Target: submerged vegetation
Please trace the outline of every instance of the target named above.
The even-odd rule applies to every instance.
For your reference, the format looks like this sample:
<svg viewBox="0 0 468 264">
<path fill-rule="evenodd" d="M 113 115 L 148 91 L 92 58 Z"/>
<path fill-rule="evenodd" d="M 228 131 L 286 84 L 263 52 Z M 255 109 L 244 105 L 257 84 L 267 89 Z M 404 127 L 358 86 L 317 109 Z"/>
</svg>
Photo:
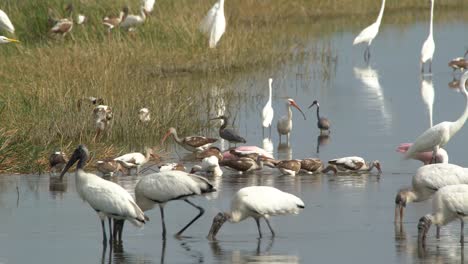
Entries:
<svg viewBox="0 0 468 264">
<path fill-rule="evenodd" d="M 1 45 L 0 53 L 0 172 L 41 172 L 47 167 L 47 157 L 52 151 L 60 149 L 69 153 L 79 143 L 89 144 L 95 159 L 113 156 L 121 152 L 133 150 L 141 151 L 144 146 L 158 145 L 162 134 L 171 126 L 176 127 L 181 135 L 194 133 L 210 125 L 206 119 L 213 109 L 212 103 L 222 90 L 226 100 L 239 100 L 236 87 L 226 88 L 233 74 L 260 68 L 269 68 L 290 58 L 307 58 L 326 66 L 336 60 L 332 47 L 310 48 L 310 40 L 300 36 L 315 33 L 325 35 L 338 31 L 352 30 L 357 32 L 373 21 L 380 6 L 380 1 L 362 0 L 331 1 L 327 0 L 261 0 L 225 1 L 227 29 L 216 49 L 208 49 L 208 39 L 198 31 L 198 24 L 214 2 L 210 0 L 158 0 L 154 11 L 147 21 L 132 34 L 116 29 L 109 35 L 101 23 L 104 16 L 117 15 L 124 5 L 129 5 L 132 13 L 137 13 L 140 1 L 54 0 L 33 0 L 29 1 L 3 0 L 0 6 L 10 17 L 16 28 L 16 36 L 22 43 L 18 45 Z M 92 143 L 95 128 L 91 117 L 92 107 L 78 111 L 76 104 L 79 99 L 88 96 L 100 96 L 115 110 L 110 132 L 96 143 Z M 75 6 L 74 17 L 80 12 L 88 17 L 85 25 L 75 25 L 71 34 L 62 39 L 52 39 L 47 36 L 47 19 L 50 8 L 57 17 L 64 16 L 65 5 L 72 1 Z M 427 2 L 418 0 L 388 1 L 383 23 L 411 23 L 416 18 L 411 13 L 401 14 L 404 10 L 427 10 Z M 463 11 L 465 2 L 456 0 L 437 1 L 437 7 Z M 153 119 L 147 124 L 139 123 L 137 117 L 140 107 L 149 107 Z M 450 16 L 440 17 L 436 19 L 456 19 Z"/>
</svg>

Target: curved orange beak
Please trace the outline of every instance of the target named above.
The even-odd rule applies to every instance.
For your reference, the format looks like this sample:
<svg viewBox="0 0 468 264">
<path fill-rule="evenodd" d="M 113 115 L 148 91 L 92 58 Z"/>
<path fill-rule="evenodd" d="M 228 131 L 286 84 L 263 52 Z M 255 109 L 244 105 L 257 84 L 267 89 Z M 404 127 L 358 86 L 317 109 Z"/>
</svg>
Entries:
<svg viewBox="0 0 468 264">
<path fill-rule="evenodd" d="M 171 133 L 171 131 L 168 131 L 165 135 L 161 141 L 161 145 L 164 143 L 167 138 Z"/>
<path fill-rule="evenodd" d="M 300 108 L 295 102 L 296 101 L 292 101 L 291 99 L 290 104 L 291 105 L 300 111 L 304 118 L 305 121 L 306 119 L 306 117 L 302 110 Z"/>
</svg>

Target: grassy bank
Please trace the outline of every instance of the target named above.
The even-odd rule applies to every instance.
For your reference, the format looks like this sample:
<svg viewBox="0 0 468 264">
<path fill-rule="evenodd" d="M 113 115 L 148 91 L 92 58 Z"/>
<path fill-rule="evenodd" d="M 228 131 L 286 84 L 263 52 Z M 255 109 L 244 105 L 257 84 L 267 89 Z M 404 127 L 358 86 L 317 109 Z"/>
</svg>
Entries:
<svg viewBox="0 0 468 264">
<path fill-rule="evenodd" d="M 23 42 L 19 45 L 1 45 L 0 53 L 0 172 L 37 172 L 45 169 L 48 154 L 55 149 L 62 149 L 69 153 L 78 143 L 88 144 L 94 159 L 105 157 L 132 150 L 142 150 L 144 146 L 158 145 L 162 134 L 171 126 L 177 127 L 181 135 L 193 134 L 208 126 L 208 122 L 197 117 L 209 116 L 210 103 L 218 96 L 209 89 L 215 85 L 222 90 L 225 100 L 238 100 L 237 87 L 226 88 L 234 74 L 275 65 L 291 57 L 291 51 L 301 45 L 298 31 L 290 30 L 297 25 L 310 23 L 312 32 L 327 34 L 340 30 L 359 30 L 374 20 L 380 6 L 380 1 L 277 0 L 261 1 L 256 0 L 226 1 L 227 30 L 216 49 L 210 51 L 206 38 L 198 32 L 198 24 L 214 1 L 205 0 L 159 0 L 151 17 L 133 35 L 117 30 L 109 37 L 101 23 L 102 16 L 116 14 L 127 3 L 133 13 L 137 13 L 139 1 L 115 1 L 75 0 L 75 14 L 83 13 L 89 18 L 85 25 L 76 25 L 71 35 L 62 40 L 53 40 L 47 37 L 47 16 L 49 7 L 60 17 L 67 2 L 55 0 L 37 0 L 27 1 L 7 0 L 0 3 L 0 8 L 8 13 L 16 28 L 16 36 Z M 113 107 L 115 116 L 110 133 L 97 143 L 91 143 L 94 132 L 90 108 L 77 111 L 76 104 L 78 98 L 91 95 L 105 98 L 107 104 Z M 416 18 L 409 10 L 428 10 L 428 1 L 412 0 L 408 1 L 388 1 L 384 22 L 403 24 L 413 22 Z M 318 61 L 334 56 L 330 49 L 305 50 L 303 55 Z M 151 109 L 153 120 L 145 126 L 137 122 L 137 110 L 143 106 Z M 456 0 L 437 1 L 436 6 L 441 9 L 462 10 L 466 3 Z M 458 19 L 451 16 L 439 16 L 441 20 Z"/>
</svg>

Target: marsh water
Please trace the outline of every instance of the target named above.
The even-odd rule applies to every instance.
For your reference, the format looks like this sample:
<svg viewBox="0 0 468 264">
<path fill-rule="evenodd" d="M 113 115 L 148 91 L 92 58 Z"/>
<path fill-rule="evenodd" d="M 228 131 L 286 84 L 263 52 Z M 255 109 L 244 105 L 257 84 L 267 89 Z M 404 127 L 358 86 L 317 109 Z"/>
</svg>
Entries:
<svg viewBox="0 0 468 264">
<path fill-rule="evenodd" d="M 430 201 L 409 205 L 403 226 L 393 226 L 394 196 L 399 188 L 410 185 L 412 175 L 421 164 L 417 161 L 406 161 L 394 150 L 399 143 L 412 141 L 429 126 L 429 110 L 433 110 L 433 123 L 459 118 L 465 107 L 465 100 L 459 91 L 447 87 L 453 76 L 446 63 L 454 57 L 462 56 L 468 43 L 467 22 L 435 22 L 434 35 L 436 46 L 432 76 L 420 76 L 419 59 L 421 46 L 428 34 L 428 24 L 425 18 L 408 25 L 400 26 L 384 23 L 371 49 L 372 55 L 369 66 L 362 61 L 364 46 L 354 47 L 350 44 L 358 31 L 341 31 L 321 37 L 310 34 L 304 34 L 311 46 L 328 47 L 334 54 L 329 61 L 321 62 L 293 58 L 280 65 L 236 75 L 229 85 L 243 91 L 242 99 L 223 101 L 223 88 L 207 82 L 206 87 L 216 98 L 206 116 L 197 117 L 201 119 L 224 113 L 235 119 L 234 125 L 250 144 L 271 148 L 277 158 L 294 158 L 317 157 L 326 160 L 337 157 L 356 155 L 369 160 L 379 159 L 384 173 L 379 176 L 372 174 L 359 176 L 303 175 L 295 177 L 281 176 L 278 171 L 267 169 L 252 174 L 240 175 L 227 171 L 219 178 L 211 179 L 217 187 L 218 192 L 206 198 L 195 198 L 191 200 L 207 209 L 205 215 L 184 233 L 187 237 L 180 239 L 169 237 L 166 243 L 162 243 L 159 210 L 148 211 L 150 222 L 142 229 L 126 226 L 123 246 L 102 251 L 100 224 L 94 211 L 76 195 L 73 174 L 69 174 L 64 185 L 56 185 L 49 175 L 7 175 L 0 177 L 0 263 L 163 263 L 344 263 L 431 263 L 463 262 L 464 250 L 458 244 L 459 223 L 453 223 L 443 228 L 440 240 L 436 240 L 432 230 L 425 251 L 418 251 L 416 239 L 418 218 L 431 211 Z M 228 224 L 220 231 L 217 242 L 210 242 L 205 238 L 213 217 L 217 212 L 228 209 L 231 196 L 239 189 L 250 185 L 269 185 L 294 194 L 305 200 L 306 208 L 297 216 L 272 217 L 272 224 L 278 235 L 272 240 L 263 221 L 264 239 L 258 239 L 254 220 L 247 220 L 238 224 Z M 274 125 L 270 144 L 262 134 L 260 112 L 267 99 L 269 77 L 273 78 L 273 106 L 275 110 L 274 124 L 279 117 L 286 113 L 285 98 L 293 97 L 306 114 L 307 120 L 303 119 L 298 111 L 293 110 L 293 130 L 289 144 L 280 144 Z M 166 205 L 166 221 L 169 233 L 176 233 L 197 211 L 185 203 L 176 201 Z M 468 128 L 464 127 L 446 146 L 451 163 L 467 166 Z M 315 108 L 307 109 L 314 99 L 319 100 L 321 113 L 332 121 L 332 132 L 328 138 L 320 138 L 316 125 Z M 131 192 L 139 177 L 129 176 L 112 178 Z M 174 160 L 187 158 L 183 149 L 174 147 Z M 206 134 L 217 135 L 216 123 Z M 426 12 L 416 14 L 426 16 Z"/>
</svg>

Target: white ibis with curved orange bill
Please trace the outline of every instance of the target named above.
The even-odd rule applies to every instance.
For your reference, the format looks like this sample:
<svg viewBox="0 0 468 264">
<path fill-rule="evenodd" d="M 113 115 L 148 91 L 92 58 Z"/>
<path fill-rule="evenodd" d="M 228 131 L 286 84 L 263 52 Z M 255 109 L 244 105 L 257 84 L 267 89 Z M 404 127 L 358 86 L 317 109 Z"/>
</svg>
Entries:
<svg viewBox="0 0 468 264">
<path fill-rule="evenodd" d="M 231 202 L 231 208 L 230 212 L 219 212 L 214 218 L 207 238 L 210 240 L 215 240 L 217 234 L 225 222 L 237 223 L 251 216 L 256 222 L 260 239 L 262 236 L 259 219 L 264 218 L 274 238 L 275 234 L 268 219 L 271 216 L 291 214 L 298 214 L 305 206 L 303 201 L 296 196 L 282 191 L 273 187 L 265 186 L 251 186 L 240 189 L 234 196 Z"/>
<path fill-rule="evenodd" d="M 217 139 L 213 138 L 209 138 L 201 136 L 191 136 L 180 138 L 178 137 L 176 129 L 173 127 L 171 127 L 162 139 L 161 144 L 163 144 L 169 135 L 172 135 L 175 141 L 181 146 L 185 149 L 191 152 L 200 152 L 208 148 L 213 143 L 217 141 Z"/>
<path fill-rule="evenodd" d="M 327 118 L 323 117 L 320 116 L 319 111 L 320 106 L 317 100 L 314 100 L 312 104 L 308 107 L 309 109 L 315 105 L 317 106 L 316 114 L 317 118 L 317 127 L 319 128 L 320 132 L 320 134 L 323 134 L 324 131 L 327 131 L 329 135 L 330 131 L 330 122 Z"/>
<path fill-rule="evenodd" d="M 280 118 L 277 122 L 277 130 L 279 134 L 280 138 L 280 143 L 282 134 L 287 136 L 287 142 L 289 142 L 289 139 L 290 133 L 292 129 L 292 113 L 291 106 L 292 106 L 299 110 L 303 116 L 305 121 L 306 120 L 306 116 L 305 115 L 301 109 L 293 99 L 289 98 L 286 101 L 287 115 L 284 116 Z"/>
<path fill-rule="evenodd" d="M 219 129 L 219 136 L 224 139 L 228 141 L 230 144 L 233 143 L 235 144 L 240 143 L 246 143 L 246 140 L 242 137 L 235 131 L 232 129 L 226 128 L 228 123 L 228 118 L 224 115 L 217 117 L 209 119 L 212 120 L 222 119 L 223 123 Z"/>
</svg>

